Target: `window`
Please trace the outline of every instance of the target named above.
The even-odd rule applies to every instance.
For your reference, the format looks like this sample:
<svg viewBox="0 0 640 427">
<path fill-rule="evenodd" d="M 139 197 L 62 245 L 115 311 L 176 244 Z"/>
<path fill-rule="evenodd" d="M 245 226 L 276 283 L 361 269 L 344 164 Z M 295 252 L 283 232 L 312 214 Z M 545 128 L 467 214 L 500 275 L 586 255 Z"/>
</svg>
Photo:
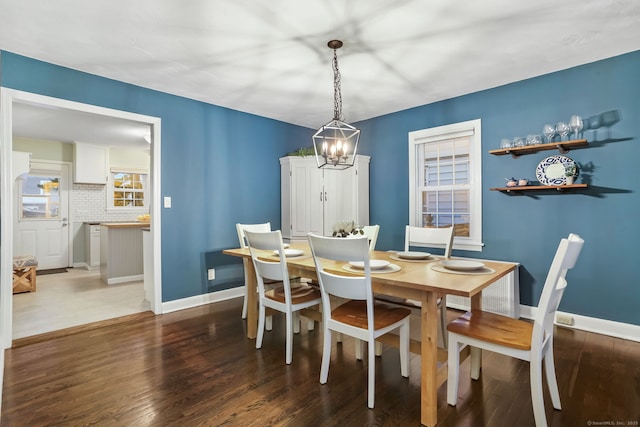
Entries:
<svg viewBox="0 0 640 427">
<path fill-rule="evenodd" d="M 480 251 L 482 246 L 481 155 L 481 122 L 479 119 L 450 125 L 416 131 L 409 133 L 409 185 L 410 189 L 409 206 L 410 215 L 409 224 L 413 226 L 432 227 L 454 227 L 455 231 L 454 248 L 459 249 Z"/>
<path fill-rule="evenodd" d="M 50 219 L 59 220 L 60 214 L 60 204 L 59 177 L 41 174 L 30 174 L 21 182 L 20 189 L 20 220 L 31 219 Z"/>
<path fill-rule="evenodd" d="M 132 209 L 145 210 L 147 206 L 146 188 L 147 174 L 132 171 L 112 170 L 110 177 L 109 205 L 111 209 Z"/>
</svg>

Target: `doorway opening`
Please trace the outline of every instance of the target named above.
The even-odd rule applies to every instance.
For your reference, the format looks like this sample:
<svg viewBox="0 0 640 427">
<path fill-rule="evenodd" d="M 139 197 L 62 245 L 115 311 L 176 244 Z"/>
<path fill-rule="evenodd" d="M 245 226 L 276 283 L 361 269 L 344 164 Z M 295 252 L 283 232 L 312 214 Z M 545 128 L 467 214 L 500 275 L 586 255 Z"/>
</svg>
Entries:
<svg viewBox="0 0 640 427">
<path fill-rule="evenodd" d="M 149 257 L 149 262 L 145 266 L 145 294 L 151 311 L 157 314 L 161 313 L 161 256 L 160 243 L 161 239 L 160 194 L 161 171 L 160 166 L 160 118 L 147 116 L 54 98 L 0 87 L 0 160 L 2 168 L 0 197 L 3 202 L 0 208 L 0 232 L 3 237 L 0 243 L 0 309 L 2 313 L 0 317 L 0 331 L 3 348 L 10 348 L 13 338 L 13 316 L 12 263 L 14 252 L 14 225 L 20 203 L 17 193 L 13 172 L 12 152 L 13 148 L 14 126 L 19 127 L 15 112 L 25 107 L 35 113 L 47 116 L 39 119 L 56 121 L 56 114 L 76 116 L 74 122 L 89 128 L 95 127 L 96 123 L 107 124 L 119 123 L 141 125 L 148 130 L 146 135 L 137 136 L 149 140 L 150 167 L 149 186 L 149 211 L 151 218 L 149 225 L 149 251 L 145 255 Z M 55 199 L 55 176 L 41 185 L 47 184 L 51 201 Z M 38 211 L 37 200 L 27 199 L 27 208 Z M 62 221 L 67 216 L 57 218 Z M 113 317 L 118 317 L 117 311 Z M 46 128 L 45 124 L 39 127 Z"/>
</svg>

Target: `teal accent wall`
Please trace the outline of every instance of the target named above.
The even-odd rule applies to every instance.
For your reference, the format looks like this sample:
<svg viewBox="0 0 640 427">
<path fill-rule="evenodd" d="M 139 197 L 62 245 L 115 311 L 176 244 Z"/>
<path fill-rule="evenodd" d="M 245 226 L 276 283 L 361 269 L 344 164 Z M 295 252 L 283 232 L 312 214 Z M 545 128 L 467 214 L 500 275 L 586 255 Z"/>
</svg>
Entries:
<svg viewBox="0 0 640 427">
<path fill-rule="evenodd" d="M 585 246 L 575 269 L 568 274 L 569 286 L 559 309 L 576 314 L 640 325 L 638 272 L 640 229 L 637 221 L 640 147 L 640 50 L 629 54 L 360 122 L 361 134 L 360 152 L 371 156 L 370 222 L 382 225 L 377 245 L 381 249 L 402 248 L 408 216 L 408 132 L 473 119 L 482 119 L 483 159 L 483 239 L 485 246 L 482 252 L 453 252 L 458 255 L 517 261 L 521 263 L 521 303 L 536 306 L 546 274 L 560 239 L 573 232 L 585 238 Z M 235 286 L 243 280 L 241 266 L 219 252 L 223 249 L 237 246 L 234 223 L 271 221 L 273 227 L 280 226 L 280 185 L 278 157 L 309 144 L 312 130 L 95 76 L 2 51 L 0 73 L 2 86 L 162 118 L 162 195 L 173 197 L 173 209 L 163 209 L 162 235 L 163 301 L 168 301 L 213 291 L 206 283 L 206 266 L 221 265 L 225 286 Z M 589 191 L 511 196 L 487 190 L 504 184 L 504 178 L 514 176 L 535 179 L 535 167 L 543 158 L 558 153 L 550 151 L 516 158 L 489 155 L 487 151 L 498 147 L 501 138 L 541 133 L 542 125 L 568 119 L 573 113 L 587 117 L 614 110 L 621 118 L 612 128 L 585 132 L 591 147 L 568 153 L 582 168 L 578 182 L 589 182 Z"/>
<path fill-rule="evenodd" d="M 478 118 L 482 120 L 483 239 L 485 246 L 482 252 L 453 252 L 460 255 L 521 262 L 522 266 L 520 277 L 521 303 L 533 306 L 537 305 L 548 269 L 560 239 L 576 232 L 586 240 L 577 267 L 568 274 L 569 284 L 559 310 L 582 315 L 640 325 L 639 243 L 640 225 L 638 221 L 640 172 L 640 50 L 632 53 L 483 91 L 379 117 L 358 123 L 362 132 L 361 153 L 371 155 L 370 221 L 381 225 L 377 247 L 384 250 L 403 248 L 404 228 L 408 221 L 408 132 Z M 585 134 L 590 143 L 589 148 L 570 151 L 567 155 L 580 164 L 581 174 L 576 183 L 589 183 L 589 190 L 582 192 L 552 192 L 509 196 L 488 188 L 504 186 L 506 177 L 535 179 L 535 168 L 542 159 L 559 152 L 546 151 L 517 158 L 489 155 L 488 150 L 499 148 L 500 139 L 542 132 L 543 124 L 569 120 L 572 114 L 588 117 L 615 110 L 621 119 L 609 129 L 588 130 Z"/>
<path fill-rule="evenodd" d="M 223 249 L 238 246 L 235 222 L 270 222 L 274 228 L 280 228 L 280 180 L 279 157 L 300 147 L 310 145 L 312 131 L 305 128 L 112 80 L 43 62 L 2 50 L 1 85 L 5 87 L 84 103 L 157 117 L 162 119 L 162 171 L 161 194 L 172 197 L 172 208 L 162 210 L 162 301 L 170 301 L 206 293 L 225 287 L 243 284 L 241 262 L 230 257 L 215 256 Z M 209 258 L 232 265 L 234 280 L 208 282 L 205 277 Z"/>
</svg>

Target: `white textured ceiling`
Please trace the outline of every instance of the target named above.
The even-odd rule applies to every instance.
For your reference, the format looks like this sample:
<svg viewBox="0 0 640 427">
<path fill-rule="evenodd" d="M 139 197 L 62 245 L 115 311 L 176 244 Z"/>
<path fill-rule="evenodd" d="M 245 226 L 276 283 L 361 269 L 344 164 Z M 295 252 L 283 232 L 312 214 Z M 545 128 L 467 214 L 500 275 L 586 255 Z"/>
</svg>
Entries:
<svg viewBox="0 0 640 427">
<path fill-rule="evenodd" d="M 640 1 L 636 0 L 391 0 L 133 0 L 20 0 L 0 0 L 0 49 L 133 84 L 316 129 L 333 117 L 332 51 L 325 45 L 332 39 L 341 39 L 345 46 L 337 51 L 342 78 L 343 111 L 345 120 L 353 122 L 509 83 L 640 49 Z"/>
</svg>

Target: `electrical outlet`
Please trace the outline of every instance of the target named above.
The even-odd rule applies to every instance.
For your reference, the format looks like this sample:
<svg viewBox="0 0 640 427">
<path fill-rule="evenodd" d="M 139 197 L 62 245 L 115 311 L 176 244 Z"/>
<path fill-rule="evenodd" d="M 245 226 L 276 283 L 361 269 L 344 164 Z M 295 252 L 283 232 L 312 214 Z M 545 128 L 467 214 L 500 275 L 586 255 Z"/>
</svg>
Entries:
<svg viewBox="0 0 640 427">
<path fill-rule="evenodd" d="M 556 323 L 561 325 L 565 325 L 572 326 L 575 324 L 575 320 L 572 316 L 564 314 L 561 314 L 557 313 L 556 316 Z"/>
<path fill-rule="evenodd" d="M 215 280 L 215 269 L 213 268 L 209 269 L 208 270 L 208 280 Z"/>
</svg>

